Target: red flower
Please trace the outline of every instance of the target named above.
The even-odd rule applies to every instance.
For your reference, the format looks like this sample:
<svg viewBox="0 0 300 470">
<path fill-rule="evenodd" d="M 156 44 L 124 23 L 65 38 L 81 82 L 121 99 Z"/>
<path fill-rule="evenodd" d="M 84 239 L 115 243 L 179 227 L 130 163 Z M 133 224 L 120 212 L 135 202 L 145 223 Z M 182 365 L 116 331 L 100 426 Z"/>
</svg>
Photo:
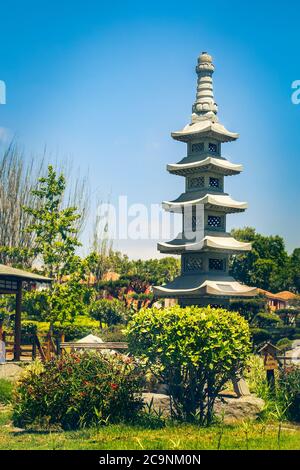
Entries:
<svg viewBox="0 0 300 470">
<path fill-rule="evenodd" d="M 115 383 L 111 383 L 110 385 L 113 390 L 117 390 L 119 387 L 119 385 Z"/>
</svg>

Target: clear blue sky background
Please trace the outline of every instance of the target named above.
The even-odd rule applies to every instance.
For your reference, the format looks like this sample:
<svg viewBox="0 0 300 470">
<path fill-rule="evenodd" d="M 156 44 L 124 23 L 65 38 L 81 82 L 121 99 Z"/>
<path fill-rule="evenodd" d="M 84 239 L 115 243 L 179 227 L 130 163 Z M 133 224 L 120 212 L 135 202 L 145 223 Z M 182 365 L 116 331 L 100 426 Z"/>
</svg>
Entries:
<svg viewBox="0 0 300 470">
<path fill-rule="evenodd" d="M 238 142 L 224 145 L 225 155 L 234 162 L 244 163 L 243 175 L 227 179 L 226 188 L 235 199 L 249 201 L 249 209 L 245 214 L 228 216 L 230 226 L 252 225 L 264 234 L 279 234 L 285 237 L 289 251 L 300 244 L 300 220 L 299 213 L 300 191 L 300 107 L 291 103 L 291 83 L 300 78 L 299 2 L 250 1 L 190 1 L 186 3 L 177 1 L 118 1 L 110 2 L 92 1 L 0 1 L 0 79 L 7 83 L 7 106 L 0 106 L 0 127 L 10 130 L 28 153 L 41 153 L 46 144 L 49 152 L 64 158 L 69 157 L 83 173 L 89 171 L 93 199 L 99 196 L 105 199 L 110 192 L 114 202 L 120 194 L 128 196 L 129 202 L 152 203 L 176 197 L 183 189 L 183 179 L 168 174 L 165 170 L 166 163 L 178 161 L 184 154 L 186 146 L 171 140 L 170 131 L 179 129 L 189 121 L 196 85 L 195 64 L 200 51 L 207 50 L 213 55 L 216 68 L 214 79 L 216 100 L 219 106 L 219 118 L 229 129 L 241 133 Z M 127 243 L 116 245 L 133 256 L 156 256 L 155 242 Z"/>
</svg>

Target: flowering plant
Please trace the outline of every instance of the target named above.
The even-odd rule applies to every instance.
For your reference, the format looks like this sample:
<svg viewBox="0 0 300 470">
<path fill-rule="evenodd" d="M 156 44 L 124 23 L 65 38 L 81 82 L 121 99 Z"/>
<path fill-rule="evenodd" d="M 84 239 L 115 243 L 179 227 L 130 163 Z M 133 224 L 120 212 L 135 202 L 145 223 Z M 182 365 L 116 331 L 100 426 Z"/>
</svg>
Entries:
<svg viewBox="0 0 300 470">
<path fill-rule="evenodd" d="M 142 383 L 142 376 L 134 364 L 126 358 L 118 355 L 96 354 L 91 352 L 82 354 L 67 354 L 45 363 L 42 368 L 31 368 L 24 373 L 18 382 L 15 393 L 14 408 L 14 421 L 17 426 L 27 427 L 37 422 L 47 421 L 51 425 L 59 425 L 64 429 L 73 429 L 82 426 L 98 425 L 102 423 L 126 421 L 132 421 L 141 409 L 142 405 L 140 392 Z"/>
</svg>

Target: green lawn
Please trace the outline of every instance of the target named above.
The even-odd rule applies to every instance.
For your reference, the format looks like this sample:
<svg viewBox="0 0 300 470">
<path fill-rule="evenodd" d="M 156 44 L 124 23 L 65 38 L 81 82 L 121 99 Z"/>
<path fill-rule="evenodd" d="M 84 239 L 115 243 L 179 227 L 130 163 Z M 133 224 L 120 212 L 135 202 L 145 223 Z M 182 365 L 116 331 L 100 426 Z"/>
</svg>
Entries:
<svg viewBox="0 0 300 470">
<path fill-rule="evenodd" d="M 87 429 L 74 432 L 54 432 L 50 433 L 30 432 L 15 432 L 11 422 L 11 412 L 1 410 L 0 415 L 0 450 L 8 449 L 12 450 L 19 449 L 46 449 L 53 450 L 68 449 L 123 450 L 139 449 L 146 450 L 159 450 L 168 449 L 190 450 L 217 449 L 220 433 L 220 429 L 216 427 L 202 428 L 192 425 L 185 425 L 169 426 L 160 430 L 151 430 L 125 425 L 112 425 L 100 428 L 99 432 L 95 429 Z M 271 425 L 253 423 L 248 426 L 248 446 L 247 443 L 245 426 L 226 426 L 221 441 L 221 449 L 274 449 L 278 449 L 277 434 L 277 424 Z M 300 428 L 285 423 L 282 430 L 281 449 L 300 449 Z"/>
</svg>

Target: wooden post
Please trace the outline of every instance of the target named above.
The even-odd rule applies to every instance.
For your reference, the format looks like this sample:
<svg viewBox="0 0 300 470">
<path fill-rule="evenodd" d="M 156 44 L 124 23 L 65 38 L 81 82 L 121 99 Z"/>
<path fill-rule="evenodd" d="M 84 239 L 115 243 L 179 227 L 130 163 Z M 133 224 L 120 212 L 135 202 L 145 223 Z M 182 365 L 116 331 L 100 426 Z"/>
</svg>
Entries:
<svg viewBox="0 0 300 470">
<path fill-rule="evenodd" d="M 275 346 L 269 342 L 268 342 L 258 351 L 262 354 L 264 358 L 264 368 L 266 371 L 266 375 L 268 386 L 271 392 L 275 392 L 275 372 L 279 367 L 279 363 L 277 357 L 277 356 L 279 349 Z"/>
<path fill-rule="evenodd" d="M 271 370 L 266 370 L 267 378 L 268 388 L 269 386 L 270 391 L 274 391 L 275 389 L 275 376 L 274 369 L 269 369 Z"/>
<path fill-rule="evenodd" d="M 19 361 L 21 356 L 21 320 L 22 298 L 22 281 L 18 280 L 17 283 L 16 305 L 15 315 L 14 336 L 14 359 L 15 361 Z"/>
<path fill-rule="evenodd" d="M 36 339 L 35 335 L 32 335 L 32 360 L 35 360 L 37 355 L 37 346 Z"/>
</svg>

